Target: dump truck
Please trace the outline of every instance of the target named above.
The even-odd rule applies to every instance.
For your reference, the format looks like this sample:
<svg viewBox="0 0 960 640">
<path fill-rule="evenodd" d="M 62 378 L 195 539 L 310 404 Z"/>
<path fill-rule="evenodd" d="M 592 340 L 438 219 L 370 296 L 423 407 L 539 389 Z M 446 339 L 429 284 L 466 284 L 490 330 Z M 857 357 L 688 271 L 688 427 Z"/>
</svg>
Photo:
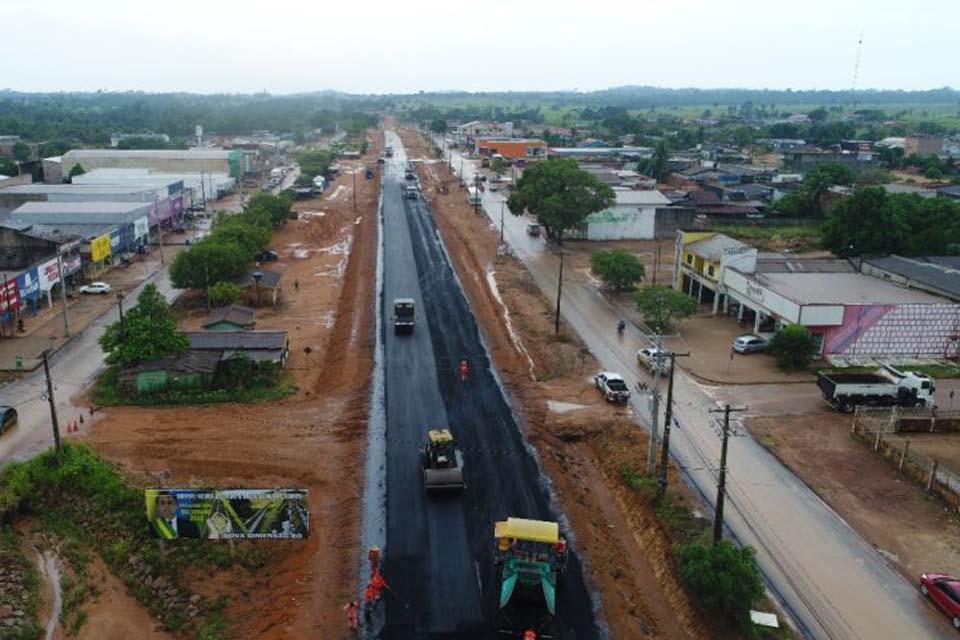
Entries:
<svg viewBox="0 0 960 640">
<path fill-rule="evenodd" d="M 565 571 L 567 563 L 567 541 L 560 535 L 558 523 L 554 522 L 508 517 L 506 521 L 496 522 L 494 527 L 496 572 L 497 580 L 494 587 L 498 600 L 498 614 L 496 624 L 498 633 L 520 633 L 531 628 L 543 637 L 550 637 L 556 629 L 556 593 L 559 576 Z"/>
<path fill-rule="evenodd" d="M 840 412 L 853 412 L 857 406 L 888 406 L 919 407 L 935 405 L 935 382 L 931 377 L 917 372 L 901 371 L 886 363 L 874 373 L 817 372 L 817 383 L 825 400 Z"/>
<path fill-rule="evenodd" d="M 415 326 L 415 301 L 411 298 L 398 298 L 394 300 L 393 306 L 394 310 L 392 317 L 395 333 L 412 333 Z"/>
<path fill-rule="evenodd" d="M 427 493 L 444 492 L 462 492 L 465 488 L 462 470 L 458 461 L 455 442 L 449 429 L 435 429 L 428 432 L 427 442 L 421 451 L 421 463 L 424 481 L 424 488 Z"/>
</svg>

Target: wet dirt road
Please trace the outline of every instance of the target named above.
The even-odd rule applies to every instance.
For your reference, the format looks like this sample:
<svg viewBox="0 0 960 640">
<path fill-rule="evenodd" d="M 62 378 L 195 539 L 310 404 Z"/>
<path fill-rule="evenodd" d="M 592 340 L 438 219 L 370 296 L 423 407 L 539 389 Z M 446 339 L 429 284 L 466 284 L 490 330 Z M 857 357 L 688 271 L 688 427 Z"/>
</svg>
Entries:
<svg viewBox="0 0 960 640">
<path fill-rule="evenodd" d="M 921 599 L 915 587 L 892 570 L 885 560 L 802 482 L 743 430 L 743 436 L 731 439 L 728 457 L 728 489 L 725 513 L 727 529 L 742 543 L 754 546 L 768 586 L 806 636 L 817 638 L 937 638 L 950 634 L 946 625 Z M 633 389 L 638 380 L 650 381 L 637 368 L 635 352 L 650 342 L 632 325 L 621 339 L 614 331 L 619 315 L 584 276 L 566 269 L 561 312 L 605 369 L 621 372 Z M 671 434 L 671 453 L 688 483 L 713 505 L 721 440 L 716 435 L 715 416 L 708 412 L 718 406 L 709 391 L 681 372 L 675 385 L 675 424 Z M 526 221 L 507 212 L 503 221 L 505 239 L 548 296 L 555 296 L 559 260 L 552 247 L 525 234 Z M 484 192 L 483 205 L 493 224 L 501 225 L 501 193 Z M 634 394 L 630 405 L 638 416 L 649 415 L 647 397 Z M 469 160 L 462 163 L 465 180 L 472 180 L 474 168 Z M 461 166 L 456 152 L 451 153 L 455 170 Z"/>
<path fill-rule="evenodd" d="M 386 164 L 383 186 L 383 297 L 381 325 L 384 330 L 386 418 L 386 542 L 383 574 L 403 600 L 388 597 L 382 638 L 455 637 L 490 637 L 492 628 L 493 523 L 509 516 L 557 520 L 557 513 L 531 450 L 526 444 L 489 361 L 484 344 L 442 244 L 434 222 L 422 199 L 403 199 L 405 157 L 399 137 L 387 131 L 387 141 L 397 152 Z M 462 449 L 467 492 L 461 497 L 425 497 L 417 454 L 428 429 L 449 425 Z M 578 558 L 573 554 L 558 589 L 557 610 L 568 637 L 593 638 L 601 635 L 593 613 L 594 603 L 584 583 Z M 413 335 L 394 336 L 390 322 L 395 297 L 413 297 L 416 302 L 416 328 Z M 469 359 L 470 373 L 466 383 L 459 378 L 458 367 L 461 358 Z"/>
</svg>

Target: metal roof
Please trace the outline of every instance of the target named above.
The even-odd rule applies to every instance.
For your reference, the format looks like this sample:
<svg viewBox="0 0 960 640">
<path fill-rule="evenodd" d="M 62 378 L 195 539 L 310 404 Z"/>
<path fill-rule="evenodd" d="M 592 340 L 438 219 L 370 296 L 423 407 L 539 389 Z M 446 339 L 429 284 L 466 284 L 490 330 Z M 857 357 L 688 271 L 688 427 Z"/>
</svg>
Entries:
<svg viewBox="0 0 960 640">
<path fill-rule="evenodd" d="M 879 269 L 899 275 L 954 297 L 960 296 L 960 256 L 950 261 L 950 257 L 946 257 L 947 264 L 929 262 L 932 260 L 944 260 L 936 257 L 926 258 L 909 258 L 893 255 L 888 257 L 865 259 L 864 263 L 871 265 Z M 955 262 L 952 267 L 948 262 Z"/>
<path fill-rule="evenodd" d="M 242 331 L 214 331 L 186 332 L 190 348 L 204 350 L 267 351 L 284 350 L 287 340 L 287 332 L 275 330 L 246 330 Z"/>
<path fill-rule="evenodd" d="M 125 185 L 79 184 L 52 184 L 34 183 L 34 184 L 0 187 L 0 195 L 5 194 L 68 194 L 72 193 L 95 194 L 117 194 L 138 193 L 156 191 L 151 186 Z"/>
<path fill-rule="evenodd" d="M 669 200 L 660 192 L 656 190 L 636 190 L 614 189 L 617 205 L 665 205 L 669 204 Z"/>
<path fill-rule="evenodd" d="M 250 307 L 234 304 L 222 307 L 215 309 L 209 314 L 204 326 L 205 327 L 224 322 L 241 326 L 245 326 L 252 325 L 254 320 L 254 310 Z"/>
<path fill-rule="evenodd" d="M 28 237 L 40 239 L 59 244 L 66 244 L 81 239 L 80 235 L 49 226 L 34 224 L 15 220 L 11 220 L 0 224 L 0 227 L 8 228 Z"/>
<path fill-rule="evenodd" d="M 694 254 L 708 259 L 712 261 L 719 261 L 727 249 L 749 249 L 749 245 L 725 235 L 718 234 L 711 237 L 692 243 L 687 246 L 687 250 Z"/>
<path fill-rule="evenodd" d="M 816 305 L 939 304 L 948 302 L 943 299 L 927 293 L 895 285 L 876 278 L 857 273 L 765 273 L 755 276 L 756 281 L 773 291 L 801 305 Z"/>
<path fill-rule="evenodd" d="M 78 160 L 87 159 L 115 158 L 120 159 L 171 159 L 175 160 L 192 159 L 210 159 L 227 160 L 230 156 L 231 151 L 221 150 L 128 150 L 106 149 L 77 149 L 69 151 L 62 156 L 65 163 Z"/>
</svg>

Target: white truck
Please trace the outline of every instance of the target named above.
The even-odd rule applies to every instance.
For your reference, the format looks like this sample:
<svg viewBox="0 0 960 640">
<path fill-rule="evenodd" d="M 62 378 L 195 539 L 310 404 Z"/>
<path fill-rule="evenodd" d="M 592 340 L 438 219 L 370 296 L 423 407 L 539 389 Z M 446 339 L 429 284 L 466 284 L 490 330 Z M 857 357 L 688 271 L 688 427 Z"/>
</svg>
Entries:
<svg viewBox="0 0 960 640">
<path fill-rule="evenodd" d="M 825 400 L 840 412 L 850 413 L 858 406 L 890 406 L 919 407 L 935 405 L 935 382 L 931 377 L 915 372 L 899 370 L 886 364 L 873 373 L 818 372 L 817 383 Z"/>
</svg>

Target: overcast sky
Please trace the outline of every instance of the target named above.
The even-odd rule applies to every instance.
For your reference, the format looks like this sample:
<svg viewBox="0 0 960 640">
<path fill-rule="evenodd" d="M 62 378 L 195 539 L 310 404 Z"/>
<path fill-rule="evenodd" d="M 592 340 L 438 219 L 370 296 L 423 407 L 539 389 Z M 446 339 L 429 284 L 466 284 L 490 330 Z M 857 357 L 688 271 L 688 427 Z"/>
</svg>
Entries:
<svg viewBox="0 0 960 640">
<path fill-rule="evenodd" d="M 431 0 L 0 0 L 4 52 L 0 57 L 0 87 L 26 91 L 121 90 L 284 93 L 328 89 L 359 93 L 396 93 L 423 90 L 498 90 L 595 89 L 628 84 L 674 87 L 721 87 L 849 89 L 852 85 L 859 34 L 864 32 L 858 87 L 920 89 L 960 85 L 957 32 L 960 0 L 805 0 L 791 3 L 763 0 L 486 0 L 482 2 Z"/>
</svg>

